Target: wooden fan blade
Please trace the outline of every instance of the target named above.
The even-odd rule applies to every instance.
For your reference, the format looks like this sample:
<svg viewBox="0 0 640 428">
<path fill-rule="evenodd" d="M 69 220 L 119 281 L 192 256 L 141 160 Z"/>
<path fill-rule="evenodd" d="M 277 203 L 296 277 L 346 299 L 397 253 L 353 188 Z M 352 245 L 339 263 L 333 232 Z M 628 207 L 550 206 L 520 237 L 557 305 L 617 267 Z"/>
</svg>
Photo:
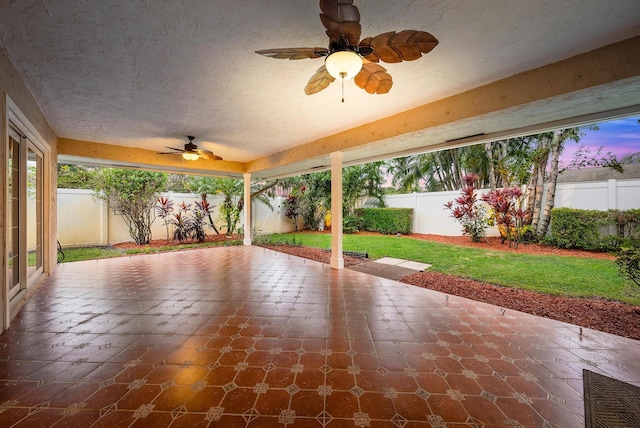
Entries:
<svg viewBox="0 0 640 428">
<path fill-rule="evenodd" d="M 203 149 L 196 149 L 194 150 L 201 158 L 209 160 L 222 160 L 222 157 L 215 155 L 211 151 Z"/>
<path fill-rule="evenodd" d="M 360 15 L 357 7 L 353 5 L 353 0 L 320 0 L 320 7 L 321 11 L 320 18 L 323 25 L 326 29 L 331 42 L 337 42 L 340 35 L 344 35 L 350 45 L 357 45 L 361 35 Z"/>
<path fill-rule="evenodd" d="M 260 50 L 255 52 L 261 55 L 272 58 L 295 60 L 300 59 L 317 58 L 328 55 L 328 51 L 326 48 L 316 47 L 315 48 L 309 47 L 302 47 L 298 48 L 283 48 Z"/>
<path fill-rule="evenodd" d="M 354 81 L 356 85 L 371 94 L 384 94 L 389 92 L 393 84 L 392 77 L 388 74 L 386 69 L 378 64 L 372 63 L 365 60 L 361 71 L 355 76 Z"/>
<path fill-rule="evenodd" d="M 415 60 L 427 53 L 437 46 L 438 40 L 428 32 L 413 30 L 406 30 L 395 33 L 395 31 L 384 33 L 376 36 L 363 39 L 358 46 L 368 47 L 372 48 L 373 52 L 365 57 L 368 61 L 377 62 L 381 61 L 389 63 L 395 63 Z"/>
<path fill-rule="evenodd" d="M 335 79 L 334 77 L 330 75 L 323 64 L 310 79 L 305 87 L 305 94 L 310 95 L 317 93 L 329 86 Z"/>
<path fill-rule="evenodd" d="M 173 150 L 177 152 L 181 152 L 185 151 L 183 149 L 179 149 L 167 146 L 164 146 L 168 149 L 169 149 Z M 171 154 L 171 152 L 167 153 L 160 153 L 163 154 Z"/>
</svg>

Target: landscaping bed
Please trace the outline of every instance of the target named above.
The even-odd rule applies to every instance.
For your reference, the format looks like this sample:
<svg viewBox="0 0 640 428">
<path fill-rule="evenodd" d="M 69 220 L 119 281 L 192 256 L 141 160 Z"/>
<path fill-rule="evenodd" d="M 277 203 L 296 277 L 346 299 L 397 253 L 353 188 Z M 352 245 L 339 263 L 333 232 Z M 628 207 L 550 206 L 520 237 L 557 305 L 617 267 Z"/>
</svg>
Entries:
<svg viewBox="0 0 640 428">
<path fill-rule="evenodd" d="M 196 241 L 188 241 L 180 242 L 176 240 L 156 239 L 144 245 L 139 245 L 132 241 L 119 243 L 113 245 L 114 248 L 125 250 L 131 250 L 147 248 L 161 248 L 171 246 L 189 245 L 190 244 L 194 245 L 199 243 Z M 244 235 L 232 234 L 234 235 L 216 234 L 209 235 L 206 235 L 204 242 L 206 243 L 210 242 L 219 243 L 235 241 L 242 241 Z"/>
</svg>

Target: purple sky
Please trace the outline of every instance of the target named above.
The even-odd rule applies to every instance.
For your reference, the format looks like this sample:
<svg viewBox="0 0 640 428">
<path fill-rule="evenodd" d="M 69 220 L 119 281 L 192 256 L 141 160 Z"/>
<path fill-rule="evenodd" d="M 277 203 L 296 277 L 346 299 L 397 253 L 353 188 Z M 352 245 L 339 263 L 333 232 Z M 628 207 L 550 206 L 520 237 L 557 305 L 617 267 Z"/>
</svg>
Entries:
<svg viewBox="0 0 640 428">
<path fill-rule="evenodd" d="M 599 130 L 595 131 L 588 130 L 584 131 L 586 135 L 577 143 L 570 141 L 566 143 L 561 159 L 564 166 L 571 161 L 574 152 L 582 145 L 590 149 L 591 154 L 595 154 L 600 146 L 603 148 L 603 153 L 612 152 L 619 159 L 626 155 L 640 151 L 640 128 L 639 117 L 631 117 L 612 121 L 598 123 Z"/>
</svg>

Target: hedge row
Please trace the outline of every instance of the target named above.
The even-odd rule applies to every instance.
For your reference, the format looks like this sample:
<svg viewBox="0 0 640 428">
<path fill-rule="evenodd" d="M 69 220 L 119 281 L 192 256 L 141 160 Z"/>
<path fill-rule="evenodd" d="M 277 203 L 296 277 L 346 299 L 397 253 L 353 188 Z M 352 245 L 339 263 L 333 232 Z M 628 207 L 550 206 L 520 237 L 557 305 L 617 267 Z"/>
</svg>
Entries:
<svg viewBox="0 0 640 428">
<path fill-rule="evenodd" d="M 413 221 L 413 209 L 409 208 L 361 208 L 356 210 L 356 215 L 363 220 L 364 230 L 378 232 L 385 234 L 394 234 L 398 233 L 405 234 L 411 234 Z"/>
<path fill-rule="evenodd" d="M 640 229 L 640 209 L 599 211 L 595 210 L 585 210 L 566 208 L 554 208 L 551 213 L 551 220 L 550 235 L 544 238 L 545 243 L 562 248 L 573 248 L 594 251 L 615 251 L 624 245 L 633 245 L 637 243 Z"/>
</svg>

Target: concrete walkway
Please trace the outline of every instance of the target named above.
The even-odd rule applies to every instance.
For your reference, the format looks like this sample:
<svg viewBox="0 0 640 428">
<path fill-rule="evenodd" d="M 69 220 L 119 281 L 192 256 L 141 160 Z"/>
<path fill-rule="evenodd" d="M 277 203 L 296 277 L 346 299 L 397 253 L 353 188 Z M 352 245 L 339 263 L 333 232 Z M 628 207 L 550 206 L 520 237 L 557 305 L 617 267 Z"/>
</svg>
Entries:
<svg viewBox="0 0 640 428">
<path fill-rule="evenodd" d="M 376 276 L 394 280 L 398 280 L 402 278 L 428 269 L 431 265 L 412 261 L 388 257 L 385 257 L 380 259 L 348 267 L 350 269 Z"/>
</svg>

